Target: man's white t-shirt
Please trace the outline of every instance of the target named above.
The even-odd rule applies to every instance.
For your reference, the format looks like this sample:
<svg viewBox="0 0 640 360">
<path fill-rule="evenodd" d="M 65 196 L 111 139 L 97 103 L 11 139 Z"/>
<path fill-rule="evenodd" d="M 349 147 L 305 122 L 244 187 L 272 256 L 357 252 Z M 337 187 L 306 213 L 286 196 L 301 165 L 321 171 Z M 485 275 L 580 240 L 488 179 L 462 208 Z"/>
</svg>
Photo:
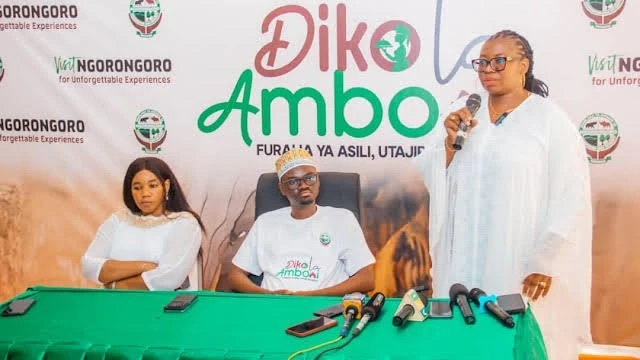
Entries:
<svg viewBox="0 0 640 360">
<path fill-rule="evenodd" d="M 307 219 L 295 219 L 291 217 L 291 207 L 283 208 L 263 214 L 257 218 L 248 235 L 232 261 L 238 267 L 255 275 L 265 274 L 261 287 L 270 290 L 286 289 L 293 291 L 314 290 L 326 288 L 343 282 L 362 268 L 376 262 L 366 243 L 362 230 L 353 213 L 347 209 L 317 206 L 317 212 Z"/>
</svg>

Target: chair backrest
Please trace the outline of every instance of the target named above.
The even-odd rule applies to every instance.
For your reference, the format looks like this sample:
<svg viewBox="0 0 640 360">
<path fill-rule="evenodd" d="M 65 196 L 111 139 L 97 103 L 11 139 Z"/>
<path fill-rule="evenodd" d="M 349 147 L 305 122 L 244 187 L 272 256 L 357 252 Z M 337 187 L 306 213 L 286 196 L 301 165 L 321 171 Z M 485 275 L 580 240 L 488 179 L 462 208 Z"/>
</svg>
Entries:
<svg viewBox="0 0 640 360">
<path fill-rule="evenodd" d="M 360 177 L 358 173 L 337 172 L 319 172 L 320 186 L 320 191 L 316 202 L 322 206 L 330 206 L 348 209 L 353 212 L 357 220 L 360 222 L 361 215 L 360 182 Z M 278 180 L 277 175 L 274 171 L 273 173 L 264 173 L 259 177 L 256 189 L 255 204 L 255 218 L 266 212 L 289 206 L 290 205 L 286 197 L 282 196 L 278 188 Z"/>
<path fill-rule="evenodd" d="M 358 173 L 335 172 L 319 172 L 320 186 L 320 191 L 316 201 L 318 205 L 344 208 L 352 211 L 359 223 L 361 216 L 360 177 Z M 278 188 L 278 180 L 277 175 L 274 171 L 273 173 L 264 173 L 259 177 L 256 189 L 255 202 L 255 218 L 266 212 L 289 206 L 288 199 L 281 194 Z M 257 276 L 249 273 L 250 280 L 259 286 L 262 282 L 263 275 Z"/>
<path fill-rule="evenodd" d="M 199 251 L 195 262 L 192 269 L 189 274 L 183 285 L 183 290 L 203 290 L 203 275 L 202 277 L 203 261 L 201 251 Z"/>
</svg>

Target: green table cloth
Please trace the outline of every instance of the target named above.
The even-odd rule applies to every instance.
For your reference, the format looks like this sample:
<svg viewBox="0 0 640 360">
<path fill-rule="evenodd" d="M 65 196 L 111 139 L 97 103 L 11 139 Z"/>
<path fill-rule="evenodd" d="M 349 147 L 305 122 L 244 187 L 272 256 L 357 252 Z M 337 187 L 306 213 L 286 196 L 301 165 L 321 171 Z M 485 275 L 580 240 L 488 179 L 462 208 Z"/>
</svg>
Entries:
<svg viewBox="0 0 640 360">
<path fill-rule="evenodd" d="M 165 313 L 162 308 L 178 293 L 162 292 L 40 287 L 33 287 L 15 298 L 35 298 L 36 302 L 26 315 L 0 318 L 0 359 L 262 359 L 286 359 L 296 351 L 337 338 L 343 319 L 338 317 L 338 326 L 300 339 L 284 332 L 288 326 L 313 318 L 313 311 L 341 302 L 339 297 L 305 297 L 281 295 L 259 295 L 201 291 L 195 304 L 183 313 Z M 540 330 L 531 311 L 515 316 L 516 327 L 509 330 L 488 314 L 483 314 L 472 304 L 477 320 L 475 325 L 466 325 L 456 307 L 452 319 L 428 319 L 423 322 L 409 322 L 403 329 L 392 326 L 392 317 L 401 299 L 388 298 L 378 319 L 369 323 L 362 333 L 342 349 L 325 354 L 321 359 L 443 359 L 459 360 L 500 359 L 547 359 Z M 323 348 L 300 355 L 294 359 L 312 359 L 324 349 L 342 344 L 344 340 Z M 8 302 L 0 305 L 0 312 L 7 306 Z"/>
</svg>

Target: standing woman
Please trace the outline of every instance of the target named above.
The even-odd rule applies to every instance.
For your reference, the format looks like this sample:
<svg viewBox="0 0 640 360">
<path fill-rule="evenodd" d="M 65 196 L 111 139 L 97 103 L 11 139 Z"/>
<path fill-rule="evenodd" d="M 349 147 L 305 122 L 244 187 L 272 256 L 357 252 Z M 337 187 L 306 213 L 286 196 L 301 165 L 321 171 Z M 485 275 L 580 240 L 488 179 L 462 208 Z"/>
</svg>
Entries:
<svg viewBox="0 0 640 360">
<path fill-rule="evenodd" d="M 458 102 L 430 138 L 430 144 L 416 161 L 430 194 L 430 247 L 434 296 L 448 296 L 448 288 L 455 283 L 476 287 L 497 295 L 520 292 L 529 299 L 544 336 L 550 360 L 577 359 L 581 343 L 590 343 L 591 253 L 592 226 L 589 170 L 582 138 L 565 112 L 547 98 L 548 87 L 533 75 L 533 51 L 528 41 L 516 32 L 504 30 L 490 37 L 483 45 L 479 58 L 471 61 L 484 89 L 481 105 L 474 120 L 463 102 Z M 469 126 L 468 137 L 461 150 L 454 150 L 453 145 L 460 121 Z"/>
<path fill-rule="evenodd" d="M 123 181 L 123 197 L 127 210 L 112 214 L 99 228 L 95 237 L 82 258 L 82 269 L 84 277 L 107 288 L 124 289 L 173 290 L 181 288 L 197 289 L 194 269 L 204 233 L 204 227 L 199 216 L 191 209 L 175 176 L 167 164 L 162 159 L 151 157 L 143 157 L 135 160 L 129 165 Z"/>
</svg>

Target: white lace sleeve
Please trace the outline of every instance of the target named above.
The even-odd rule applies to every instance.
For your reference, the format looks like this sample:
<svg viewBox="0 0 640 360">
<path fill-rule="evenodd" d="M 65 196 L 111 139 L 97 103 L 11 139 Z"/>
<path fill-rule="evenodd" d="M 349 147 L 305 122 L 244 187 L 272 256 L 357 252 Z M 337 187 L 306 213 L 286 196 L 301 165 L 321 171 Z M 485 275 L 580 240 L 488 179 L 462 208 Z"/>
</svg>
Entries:
<svg viewBox="0 0 640 360">
<path fill-rule="evenodd" d="M 151 290 L 173 290 L 179 287 L 187 277 L 191 271 L 196 261 L 197 255 L 201 245 L 202 237 L 202 232 L 196 218 L 186 218 L 182 217 L 175 220 L 173 226 L 162 254 L 158 263 L 158 267 L 150 271 L 145 272 L 141 274 L 142 278 L 147 286 Z"/>
<path fill-rule="evenodd" d="M 119 222 L 118 218 L 114 213 L 99 227 L 93 240 L 81 259 L 82 273 L 85 278 L 93 282 L 101 284 L 101 283 L 98 279 L 103 265 L 109 258 L 109 256 L 113 242 L 113 237 Z"/>
</svg>

